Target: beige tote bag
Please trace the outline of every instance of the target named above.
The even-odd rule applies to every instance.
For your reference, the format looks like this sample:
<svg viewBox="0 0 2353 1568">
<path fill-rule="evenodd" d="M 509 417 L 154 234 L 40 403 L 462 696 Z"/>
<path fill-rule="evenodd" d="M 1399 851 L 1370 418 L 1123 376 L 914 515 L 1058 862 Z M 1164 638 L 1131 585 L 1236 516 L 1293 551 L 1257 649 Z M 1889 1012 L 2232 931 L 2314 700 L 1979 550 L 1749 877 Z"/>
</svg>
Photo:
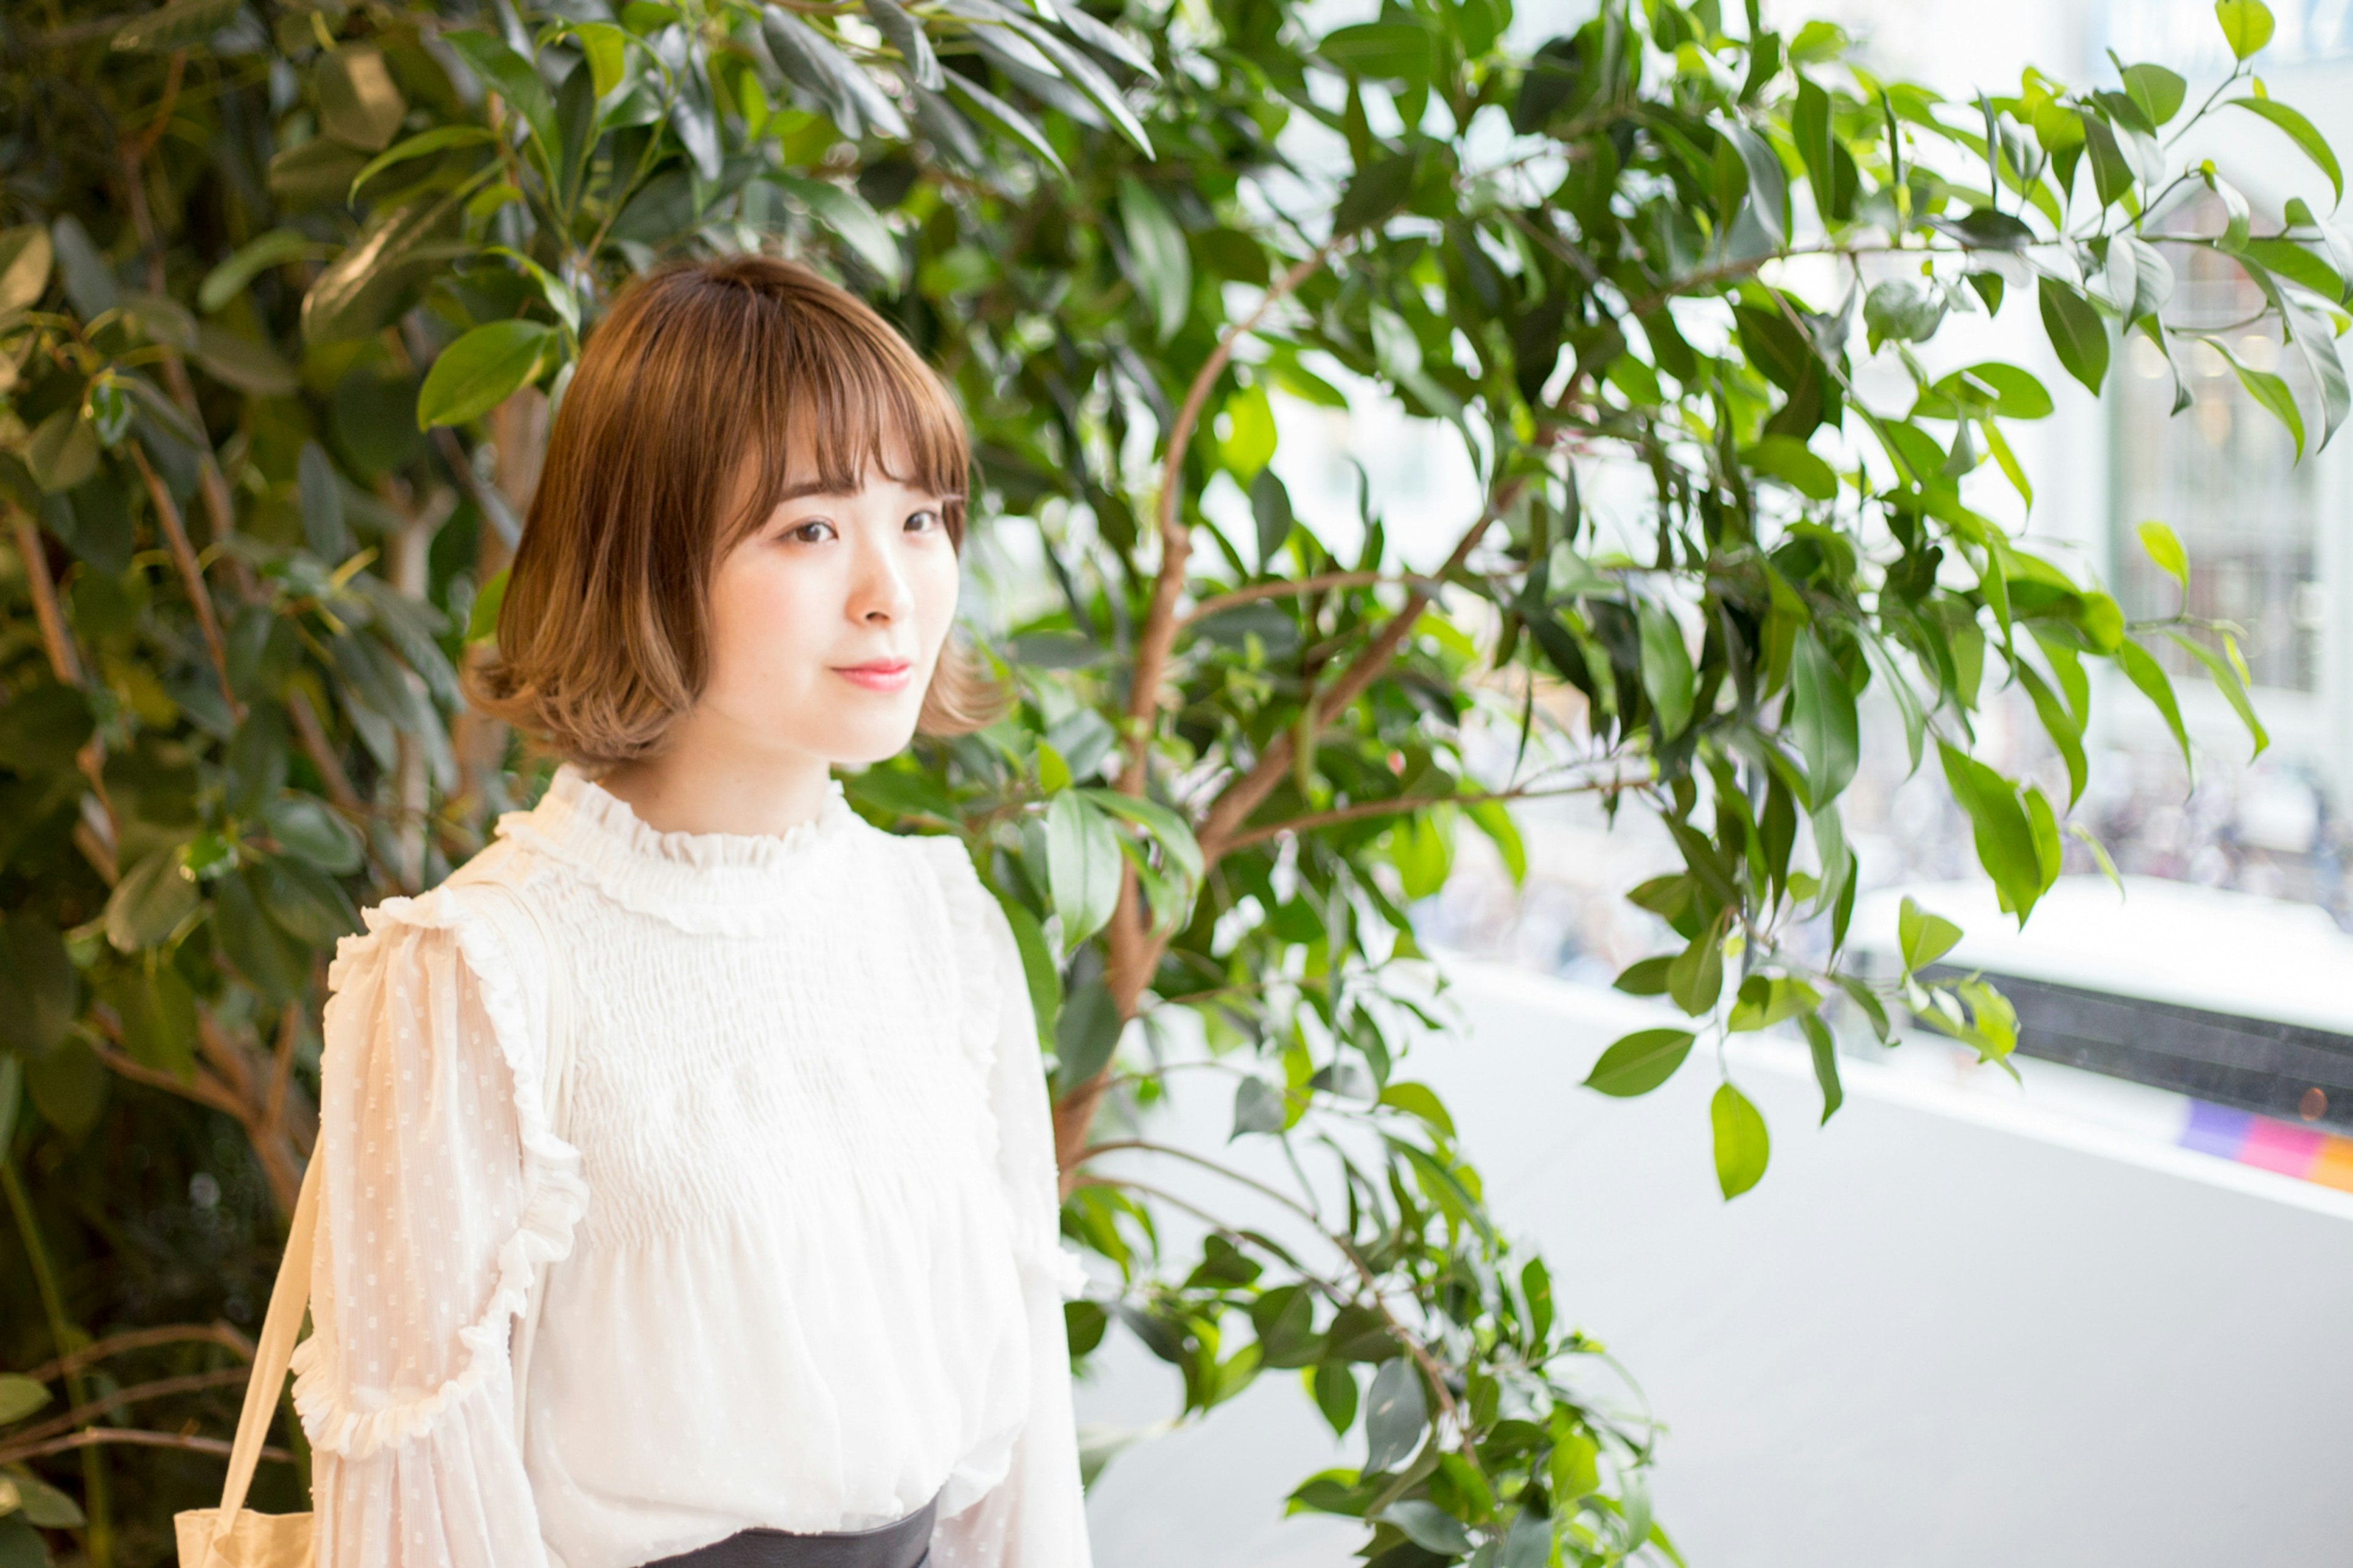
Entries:
<svg viewBox="0 0 2353 1568">
<path fill-rule="evenodd" d="M 273 1288 L 234 1440 L 219 1508 L 182 1510 L 174 1516 L 180 1568 L 314 1568 L 315 1552 L 311 1512 L 275 1515 L 247 1510 L 243 1505 L 280 1399 L 308 1302 L 322 1161 L 313 1157 L 305 1170 L 282 1262 Z M 507 884 L 470 877 L 464 879 L 507 894 L 484 910 L 507 934 L 509 949 L 520 958 L 536 949 L 548 964 L 548 1049 L 543 1083 L 551 1121 L 563 1136 L 563 1084 L 569 1073 L 570 998 L 554 957 L 558 952 L 528 899 Z M 536 1287 L 512 1339 L 517 1433 L 520 1447 L 529 1356 L 545 1290 Z"/>
</svg>

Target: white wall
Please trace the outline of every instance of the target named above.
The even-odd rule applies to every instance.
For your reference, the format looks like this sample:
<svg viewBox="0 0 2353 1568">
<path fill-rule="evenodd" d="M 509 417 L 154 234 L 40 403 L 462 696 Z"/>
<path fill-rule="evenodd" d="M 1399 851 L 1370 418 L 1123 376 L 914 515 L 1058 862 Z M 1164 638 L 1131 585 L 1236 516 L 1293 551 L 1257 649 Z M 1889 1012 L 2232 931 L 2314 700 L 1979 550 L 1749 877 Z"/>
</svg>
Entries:
<svg viewBox="0 0 2353 1568">
<path fill-rule="evenodd" d="M 1609 1101 L 1575 1087 L 1604 1043 L 1649 1016 L 1626 998 L 1513 971 L 1465 967 L 1460 990 L 1471 1033 L 1417 1052 L 1409 1069 L 1446 1093 L 1504 1223 L 1546 1248 L 1563 1311 L 1626 1362 L 1669 1426 L 1654 1483 L 1658 1511 L 1696 1568 L 2207 1568 L 2353 1563 L 2342 1481 L 2353 1458 L 2353 1364 L 2340 1352 L 2353 1308 L 2353 1198 L 2078 1121 L 2031 1061 L 2024 1101 L 1890 1068 L 1850 1068 L 1848 1106 L 1823 1130 L 1800 1057 L 1778 1047 L 1736 1058 L 1735 1074 L 1771 1122 L 1774 1163 L 1760 1188 L 1727 1205 L 1715 1194 L 1706 1143 L 1711 1066 L 1696 1058 L 1670 1087 L 1639 1102 Z M 1330 1438 L 1287 1375 L 1274 1374 L 1211 1419 L 1115 1458 L 1090 1500 L 1098 1561 L 1124 1568 L 1345 1568 L 1356 1537 L 1345 1521 L 1279 1518 L 1284 1490 L 1335 1458 Z M 1175 1408 L 1173 1376 L 1128 1343 L 1082 1401 L 1082 1420 L 1142 1425 Z M 1178 1100 L 1194 1136 L 1221 1139 L 1226 1100 Z"/>
</svg>

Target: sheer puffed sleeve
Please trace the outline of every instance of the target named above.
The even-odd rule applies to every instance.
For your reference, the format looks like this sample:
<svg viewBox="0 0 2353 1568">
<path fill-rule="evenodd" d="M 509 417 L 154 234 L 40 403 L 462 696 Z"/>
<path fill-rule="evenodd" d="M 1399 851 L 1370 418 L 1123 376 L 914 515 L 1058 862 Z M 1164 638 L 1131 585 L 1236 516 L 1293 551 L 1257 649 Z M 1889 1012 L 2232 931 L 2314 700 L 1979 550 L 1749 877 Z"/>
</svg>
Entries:
<svg viewBox="0 0 2353 1568">
<path fill-rule="evenodd" d="M 999 1174 L 1006 1189 L 1021 1278 L 1030 1368 L 1029 1412 L 1004 1481 L 936 1526 L 932 1549 L 933 1568 L 1091 1568 L 1062 1303 L 1083 1289 L 1087 1278 L 1075 1257 L 1060 1246 L 1060 1197 L 1049 1092 L 1021 958 L 1006 915 L 979 882 L 962 844 L 947 837 L 919 840 L 934 858 L 945 888 L 960 960 L 968 970 L 965 991 L 987 1067 L 990 1105 L 997 1123 Z"/>
<path fill-rule="evenodd" d="M 311 1300 L 314 1333 L 295 1351 L 295 1404 L 315 1455 L 313 1484 L 318 1568 L 535 1568 L 548 1562 L 516 1437 L 508 1335 L 539 1267 L 566 1254 L 586 1195 L 575 1152 L 554 1137 L 544 1117 L 527 991 L 497 931 L 468 910 L 464 889 L 449 888 L 367 911 L 368 933 L 344 940 L 333 966 L 324 1021 L 319 1158 L 324 1161 Z"/>
</svg>

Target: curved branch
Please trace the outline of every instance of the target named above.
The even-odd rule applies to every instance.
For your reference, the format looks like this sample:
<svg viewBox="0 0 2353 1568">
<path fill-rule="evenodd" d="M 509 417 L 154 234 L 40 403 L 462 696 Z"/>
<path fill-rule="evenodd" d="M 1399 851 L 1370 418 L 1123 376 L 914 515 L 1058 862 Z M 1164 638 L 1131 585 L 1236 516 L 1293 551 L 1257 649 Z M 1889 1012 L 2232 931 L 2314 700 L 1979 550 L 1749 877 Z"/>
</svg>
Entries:
<svg viewBox="0 0 2353 1568">
<path fill-rule="evenodd" d="M 1430 580 L 1416 574 L 1360 571 L 1326 574 L 1305 578 L 1262 583 L 1226 592 L 1200 601 L 1179 617 L 1180 629 L 1247 603 L 1319 592 L 1327 588 L 1375 585 L 1388 583 L 1417 586 Z"/>
<path fill-rule="evenodd" d="M 113 1355 L 171 1343 L 203 1342 L 218 1343 L 249 1363 L 255 1352 L 251 1340 L 223 1321 L 207 1325 L 172 1325 L 132 1331 L 104 1338 L 20 1374 L 37 1382 L 49 1382 Z"/>
<path fill-rule="evenodd" d="M 125 1387 L 72 1408 L 40 1424 L 10 1434 L 10 1442 L 22 1443 L 42 1440 L 90 1424 L 123 1406 L 145 1400 L 225 1387 L 242 1387 L 252 1376 L 248 1367 L 239 1366 L 150 1382 Z"/>
<path fill-rule="evenodd" d="M 227 1458 L 232 1451 L 231 1442 L 218 1438 L 134 1429 L 95 1427 L 38 1443 L 0 1444 L 0 1465 L 72 1451 L 107 1446 L 156 1447 Z M 293 1454 L 283 1448 L 266 1445 L 259 1450 L 261 1458 L 292 1464 Z"/>
</svg>

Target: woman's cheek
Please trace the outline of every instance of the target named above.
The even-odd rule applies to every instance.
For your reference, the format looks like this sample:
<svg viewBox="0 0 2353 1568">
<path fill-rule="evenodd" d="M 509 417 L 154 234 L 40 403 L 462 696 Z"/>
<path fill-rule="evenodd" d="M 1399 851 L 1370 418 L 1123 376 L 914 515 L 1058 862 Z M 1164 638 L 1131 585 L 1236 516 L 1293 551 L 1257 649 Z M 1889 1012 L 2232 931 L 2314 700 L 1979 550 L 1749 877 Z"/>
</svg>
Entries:
<svg viewBox="0 0 2353 1568">
<path fill-rule="evenodd" d="M 779 682 L 805 689 L 816 672 L 811 668 L 820 651 L 809 644 L 815 631 L 824 624 L 819 616 L 822 584 L 816 574 L 794 571 L 786 562 L 773 560 L 734 562 L 715 584 L 712 598 L 713 675 L 732 685 L 740 680 L 776 696 Z"/>
</svg>

